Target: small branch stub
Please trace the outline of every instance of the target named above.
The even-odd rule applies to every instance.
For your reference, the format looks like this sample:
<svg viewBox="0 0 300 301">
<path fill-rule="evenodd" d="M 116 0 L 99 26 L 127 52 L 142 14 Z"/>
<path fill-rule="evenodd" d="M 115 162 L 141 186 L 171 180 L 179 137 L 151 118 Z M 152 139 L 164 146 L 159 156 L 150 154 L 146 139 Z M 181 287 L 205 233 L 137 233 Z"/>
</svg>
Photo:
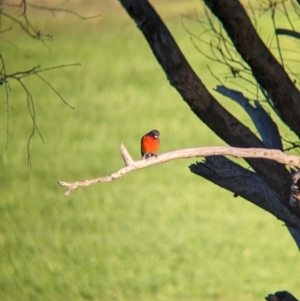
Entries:
<svg viewBox="0 0 300 301">
<path fill-rule="evenodd" d="M 125 164 L 125 166 L 129 166 L 132 165 L 134 161 L 125 147 L 122 143 L 121 143 L 120 147 L 122 156 Z"/>
</svg>

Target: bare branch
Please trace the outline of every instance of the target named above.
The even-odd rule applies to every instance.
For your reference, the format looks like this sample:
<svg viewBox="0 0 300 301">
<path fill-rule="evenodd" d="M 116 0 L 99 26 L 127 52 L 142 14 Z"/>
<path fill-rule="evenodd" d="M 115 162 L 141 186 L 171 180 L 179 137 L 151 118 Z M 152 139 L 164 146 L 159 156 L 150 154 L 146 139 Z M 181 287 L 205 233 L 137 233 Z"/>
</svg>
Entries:
<svg viewBox="0 0 300 301">
<path fill-rule="evenodd" d="M 34 102 L 31 94 L 27 88 L 24 84 L 21 79 L 17 79 L 17 80 L 22 87 L 26 93 L 27 97 L 27 104 L 28 110 L 32 120 L 32 130 L 30 135 L 28 139 L 27 146 L 28 161 L 28 165 L 31 166 L 30 146 L 31 140 L 35 132 L 35 130 L 37 131 L 43 143 L 44 143 L 44 140 L 42 135 L 36 123 L 36 118 Z"/>
<path fill-rule="evenodd" d="M 283 136 L 282 139 L 285 143 L 289 145 L 289 146 L 284 148 L 285 153 L 286 152 L 291 150 L 295 150 L 299 153 L 300 142 L 299 140 L 295 141 L 292 141 L 287 139 L 286 140 Z"/>
<path fill-rule="evenodd" d="M 11 20 L 17 24 L 21 27 L 23 31 L 31 37 L 35 39 L 39 39 L 47 37 L 47 38 L 51 38 L 51 36 L 49 35 L 43 35 L 43 37 L 40 33 L 40 31 L 35 31 L 34 33 L 30 32 L 28 28 L 20 21 L 17 20 L 17 19 L 10 15 L 3 12 L 1 12 L 1 15 Z"/>
<path fill-rule="evenodd" d="M 275 32 L 276 28 L 276 21 L 275 17 L 277 5 L 277 3 L 276 1 L 272 3 L 271 2 L 269 3 L 273 5 L 270 5 L 271 15 L 272 24 Z M 279 39 L 277 35 L 275 35 L 275 38 L 278 52 L 282 67 L 284 68 L 284 62 L 281 50 L 280 43 Z"/>
<path fill-rule="evenodd" d="M 75 63 L 71 64 L 65 64 L 51 67 L 38 70 L 36 69 L 40 68 L 40 66 L 36 66 L 31 69 L 23 71 L 19 71 L 11 74 L 7 74 L 6 77 L 6 78 L 11 77 L 15 77 L 19 76 L 19 78 L 21 78 L 29 76 L 33 74 L 37 74 L 43 72 L 52 70 L 57 69 L 68 67 L 78 66 L 82 65 L 79 63 Z"/>
<path fill-rule="evenodd" d="M 53 37 L 49 34 L 42 34 L 41 30 L 32 25 L 29 17 L 27 8 L 30 7 L 34 9 L 49 11 L 53 14 L 56 12 L 64 12 L 75 16 L 83 20 L 86 20 L 100 17 L 102 14 L 92 15 L 94 16 L 85 17 L 78 13 L 72 10 L 68 9 L 61 8 L 51 7 L 30 3 L 26 0 L 20 0 L 20 3 L 3 3 L 3 6 L 15 7 L 21 9 L 21 16 L 15 17 L 9 13 L 3 12 L 3 7 L 0 7 L 0 12 L 2 16 L 10 20 L 19 25 L 24 32 L 32 38 L 36 39 L 41 41 L 46 48 L 50 51 L 52 50 L 45 44 L 45 40 L 49 40 Z M 21 22 L 19 19 L 21 17 Z"/>
<path fill-rule="evenodd" d="M 85 20 L 97 18 L 101 16 L 101 14 L 93 15 L 94 16 L 85 17 L 72 10 L 68 9 L 58 8 L 42 6 L 31 3 L 30 3 L 26 1 L 27 5 L 33 8 L 41 10 L 46 10 L 52 12 L 52 13 L 57 12 L 65 12 L 73 15 L 83 20 Z"/>
<path fill-rule="evenodd" d="M 7 28 L 2 30 L 0 30 L 0 34 L 4 33 L 5 32 L 9 31 L 13 28 L 11 27 Z"/>
<path fill-rule="evenodd" d="M 121 153 L 124 159 L 126 165 L 125 167 L 110 175 L 80 182 L 69 183 L 62 181 L 57 182 L 59 185 L 67 188 L 65 195 L 68 196 L 75 188 L 87 186 L 92 184 L 111 181 L 119 178 L 132 171 L 167 162 L 172 160 L 211 156 L 222 155 L 226 155 L 238 158 L 258 158 L 272 160 L 291 167 L 300 168 L 300 156 L 290 155 L 284 153 L 279 150 L 274 150 L 259 148 L 242 148 L 222 146 L 216 147 L 209 147 L 193 148 L 178 150 L 162 154 L 156 157 L 152 157 L 146 160 L 133 161 L 127 150 L 123 144 L 121 144 Z"/>
<path fill-rule="evenodd" d="M 277 210 L 280 214 L 282 210 L 282 204 L 274 191 L 254 172 L 245 168 L 223 156 L 208 156 L 203 161 L 194 163 L 189 166 L 191 172 L 204 178 L 225 189 L 234 193 L 234 197 L 241 196 L 254 204 L 274 214 L 274 216 Z"/>
<path fill-rule="evenodd" d="M 5 84 L 6 100 L 6 150 L 8 146 L 9 128 L 9 119 L 10 115 L 9 106 L 9 81 L 14 80 L 18 82 L 21 86 L 25 93 L 27 98 L 27 105 L 28 109 L 32 122 L 32 130 L 28 140 L 27 146 L 28 160 L 29 165 L 31 165 L 30 152 L 30 143 L 33 136 L 36 131 L 44 144 L 44 141 L 41 133 L 36 123 L 36 115 L 35 111 L 33 98 L 30 92 L 22 80 L 27 77 L 34 75 L 44 82 L 47 86 L 51 88 L 54 93 L 70 108 L 74 109 L 62 96 L 49 82 L 40 75 L 40 73 L 66 67 L 71 67 L 80 65 L 79 63 L 67 64 L 41 69 L 40 66 L 35 66 L 30 69 L 9 74 L 6 71 L 5 64 L 4 60 L 0 53 L 0 85 Z"/>
<path fill-rule="evenodd" d="M 34 73 L 37 77 L 41 79 L 46 85 L 52 89 L 52 90 L 64 103 L 66 105 L 70 108 L 72 109 L 76 109 L 68 103 L 56 89 L 46 80 L 40 75 L 38 73 Z"/>
<path fill-rule="evenodd" d="M 262 209 L 267 211 L 284 222 L 293 238 L 299 250 L 300 250 L 300 237 L 299 218 L 290 211 L 288 206 L 285 206 L 280 200 L 275 192 L 254 172 L 243 167 L 223 156 L 210 156 L 201 162 L 197 162 L 190 165 L 189 167 L 192 172 L 208 180 L 221 187 L 234 193 L 234 197 L 238 197 L 240 196 L 254 204 Z M 293 207 L 297 213 L 300 207 Z M 292 185 L 291 189 L 293 194 L 294 187 Z"/>
<path fill-rule="evenodd" d="M 209 7 L 213 14 L 217 16 L 222 23 L 228 35 L 232 41 L 235 47 L 244 60 L 249 65 L 256 80 L 272 100 L 275 107 L 280 117 L 290 128 L 296 135 L 300 136 L 300 126 L 298 120 L 300 113 L 299 100 L 300 102 L 300 93 L 295 85 L 282 66 L 273 55 L 257 33 L 244 8 L 238 0 L 204 0 L 205 4 Z M 273 7 L 273 18 L 272 20 L 275 31 L 276 25 L 274 17 L 275 11 Z M 274 1 L 267 2 L 271 5 Z"/>
<path fill-rule="evenodd" d="M 287 29 L 277 28 L 275 31 L 276 35 L 285 35 L 296 38 L 296 39 L 300 39 L 300 32 L 295 32 L 297 31 Z"/>
<path fill-rule="evenodd" d="M 0 58 L 2 63 L 2 68 L 0 72 L 1 75 L 4 74 L 4 77 L 1 78 L 1 83 L 5 85 L 6 101 L 6 115 L 7 113 L 6 122 L 6 140 L 5 149 L 7 149 L 8 145 L 9 126 L 9 120 L 10 116 L 9 111 L 9 94 L 8 90 L 9 86 L 6 80 L 5 79 L 6 70 L 4 60 L 2 56 L 0 54 Z"/>
</svg>

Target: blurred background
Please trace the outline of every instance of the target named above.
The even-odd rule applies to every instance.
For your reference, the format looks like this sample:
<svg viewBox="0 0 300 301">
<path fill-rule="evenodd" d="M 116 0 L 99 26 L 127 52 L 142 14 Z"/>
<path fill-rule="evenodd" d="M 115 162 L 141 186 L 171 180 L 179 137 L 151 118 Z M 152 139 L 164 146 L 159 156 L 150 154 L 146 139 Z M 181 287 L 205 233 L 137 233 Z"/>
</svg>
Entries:
<svg viewBox="0 0 300 301">
<path fill-rule="evenodd" d="M 28 6 L 27 16 L 34 27 L 54 37 L 43 42 L 32 39 L 16 23 L 10 31 L 1 34 L 1 53 L 8 74 L 39 66 L 43 68 L 76 63 L 81 66 L 56 69 L 40 74 L 74 109 L 65 104 L 43 80 L 35 76 L 22 79 L 33 100 L 26 93 L 18 81 L 10 80 L 7 101 L 5 86 L 0 86 L 1 99 L 0 116 L 1 176 L 0 227 L 0 300 L 50 300 L 201 300 L 261 300 L 269 293 L 279 290 L 289 290 L 297 296 L 299 289 L 299 252 L 284 225 L 268 213 L 191 173 L 188 167 L 195 159 L 177 161 L 133 172 L 114 182 L 93 185 L 75 190 L 68 198 L 64 196 L 65 190 L 57 185 L 58 180 L 73 182 L 107 175 L 123 167 L 119 146 L 123 142 L 135 160 L 140 159 L 140 138 L 155 127 L 161 132 L 161 153 L 181 148 L 220 145 L 225 144 L 196 117 L 167 80 L 140 31 L 117 1 L 57 1 L 31 2 L 41 5 L 70 9 L 85 17 L 101 14 L 98 18 L 83 20 L 66 12 L 39 10 Z M 152 3 L 168 27 L 187 58 L 210 92 L 218 83 L 208 70 L 208 66 L 221 77 L 229 71 L 202 56 L 191 41 L 187 28 L 196 34 L 200 33 L 199 22 L 190 21 L 191 17 L 205 20 L 204 3 L 196 0 L 174 1 L 153 0 Z M 216 94 L 222 104 L 233 112 L 255 131 L 249 119 L 239 107 Z M 3 6 L 3 12 L 10 13 L 20 20 L 22 8 Z M 42 139 L 36 129 L 29 145 L 31 166 L 28 166 L 28 144 L 33 130 L 32 111 Z M 2 16 L 1 29 L 11 28 L 11 22 Z M 259 25 L 266 31 L 269 24 L 262 15 Z M 290 132 L 282 126 L 287 136 Z"/>
</svg>

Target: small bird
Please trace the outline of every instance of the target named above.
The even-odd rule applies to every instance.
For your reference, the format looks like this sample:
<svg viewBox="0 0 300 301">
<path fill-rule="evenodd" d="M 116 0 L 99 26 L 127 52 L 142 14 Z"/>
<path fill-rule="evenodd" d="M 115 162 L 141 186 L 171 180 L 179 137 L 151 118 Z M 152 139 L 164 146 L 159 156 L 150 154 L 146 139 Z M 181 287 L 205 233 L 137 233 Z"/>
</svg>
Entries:
<svg viewBox="0 0 300 301">
<path fill-rule="evenodd" d="M 142 158 L 148 159 L 149 157 L 156 156 L 156 151 L 158 150 L 160 142 L 159 138 L 160 134 L 160 132 L 159 131 L 154 129 L 155 130 L 153 130 L 146 134 L 141 138 L 141 152 Z"/>
</svg>

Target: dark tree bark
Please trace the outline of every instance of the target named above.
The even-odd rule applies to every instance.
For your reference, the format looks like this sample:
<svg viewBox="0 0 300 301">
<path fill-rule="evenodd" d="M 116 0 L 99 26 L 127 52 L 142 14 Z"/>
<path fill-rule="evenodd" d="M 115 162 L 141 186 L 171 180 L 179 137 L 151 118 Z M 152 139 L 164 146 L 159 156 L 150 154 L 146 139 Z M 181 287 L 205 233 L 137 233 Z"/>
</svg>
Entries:
<svg viewBox="0 0 300 301">
<path fill-rule="evenodd" d="M 287 29 L 283 29 L 277 28 L 279 29 L 276 29 L 275 33 L 278 35 L 284 35 L 292 37 L 298 39 L 300 39 L 300 32 L 298 32 L 291 30 Z"/>
<path fill-rule="evenodd" d="M 283 121 L 300 137 L 300 125 L 299 121 L 300 111 L 300 94 L 298 90 L 283 68 L 260 38 L 250 20 L 244 8 L 238 0 L 203 0 L 211 10 L 213 14 L 219 18 L 237 50 L 250 67 L 254 76 L 259 84 L 263 87 L 270 97 L 277 112 Z"/>
<path fill-rule="evenodd" d="M 298 301 L 292 294 L 287 291 L 279 291 L 274 294 L 270 294 L 264 298 L 268 301 Z"/>
<path fill-rule="evenodd" d="M 264 143 L 248 128 L 222 106 L 211 94 L 191 67 L 182 53 L 168 30 L 151 5 L 145 0 L 119 0 L 142 32 L 172 86 L 174 86 L 195 114 L 204 122 L 220 137 L 231 146 L 244 147 L 267 147 Z M 232 25 L 230 21 L 224 22 L 228 27 L 227 32 L 232 35 L 232 39 L 236 46 L 243 49 L 243 56 L 251 67 L 257 80 L 272 97 L 277 109 L 284 120 L 296 133 L 300 135 L 300 125 L 295 122 L 295 117 L 300 115 L 300 106 L 296 106 L 300 101 L 299 93 L 280 65 L 267 49 L 261 41 L 244 11 L 235 0 L 225 1 L 207 1 L 206 2 L 216 14 L 225 9 L 227 18 L 234 20 Z M 291 177 L 289 171 L 282 165 L 268 160 L 246 159 L 255 172 L 250 178 L 253 186 L 259 179 L 263 189 L 257 190 L 253 193 L 248 192 L 244 189 L 234 188 L 233 183 L 224 177 L 209 177 L 204 167 L 195 166 L 190 169 L 194 172 L 209 179 L 220 186 L 239 194 L 270 212 L 290 226 L 299 230 L 299 215 L 291 210 L 289 203 Z M 236 169 L 236 165 L 228 160 L 219 162 L 219 168 L 226 170 Z M 242 22 L 242 18 L 245 32 L 250 31 L 250 39 L 239 32 L 234 33 L 233 29 Z M 226 2 L 230 2 L 232 6 L 230 11 Z M 244 38 L 245 42 L 246 47 L 242 46 Z M 300 242 L 295 239 L 299 247 Z M 271 81 L 274 74 L 275 80 Z M 262 72 L 258 73 L 261 68 Z"/>
<path fill-rule="evenodd" d="M 242 197 L 263 209 L 271 213 L 279 219 L 285 222 L 286 225 L 295 228 L 299 228 L 300 222 L 299 218 L 284 206 L 282 204 L 278 196 L 256 173 L 246 169 L 224 157 L 218 156 L 207 157 L 205 162 L 198 162 L 190 166 L 190 170 L 194 173 L 197 174 L 234 193 L 235 197 Z"/>
</svg>

